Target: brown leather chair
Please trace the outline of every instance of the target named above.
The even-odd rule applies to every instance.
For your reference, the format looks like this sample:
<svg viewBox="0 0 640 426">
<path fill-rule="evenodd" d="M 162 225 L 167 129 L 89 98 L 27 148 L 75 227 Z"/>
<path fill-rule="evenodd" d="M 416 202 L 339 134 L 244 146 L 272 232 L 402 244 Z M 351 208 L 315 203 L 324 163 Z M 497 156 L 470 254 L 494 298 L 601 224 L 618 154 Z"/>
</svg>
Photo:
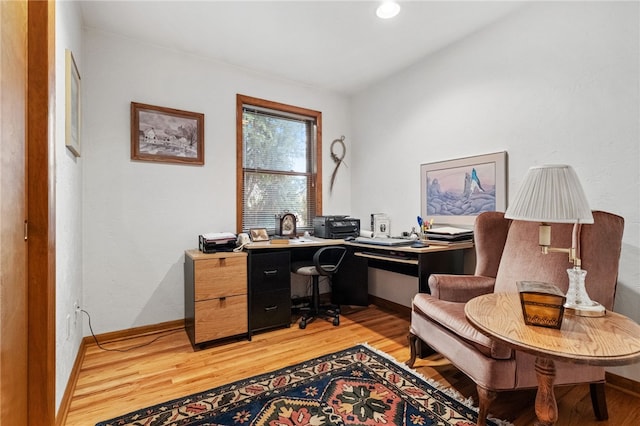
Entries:
<svg viewBox="0 0 640 426">
<path fill-rule="evenodd" d="M 566 292 L 568 285 L 567 269 L 572 267 L 565 253 L 542 254 L 538 246 L 538 223 L 507 220 L 501 212 L 481 213 L 476 220 L 474 233 L 476 256 L 476 267 L 474 275 L 456 275 L 434 274 L 429 277 L 430 294 L 420 293 L 413 298 L 409 338 L 412 358 L 406 364 L 412 368 L 416 360 L 417 346 L 422 341 L 442 355 L 476 383 L 479 397 L 478 425 L 485 425 L 490 404 L 496 396 L 495 392 L 538 387 L 534 366 L 535 357 L 494 341 L 481 333 L 468 322 L 464 313 L 464 304 L 473 297 L 492 292 L 517 292 L 516 282 L 523 280 L 550 282 Z M 586 288 L 591 299 L 600 303 L 609 311 L 613 308 L 624 224 L 623 217 L 600 211 L 593 211 L 594 224 L 583 225 L 580 237 L 582 268 L 586 270 Z M 591 397 L 595 415 L 600 421 L 608 418 L 604 389 L 605 377 L 604 367 L 555 361 L 556 373 L 555 385 L 590 383 Z M 552 247 L 571 247 L 573 225 L 569 224 L 552 224 Z"/>
</svg>

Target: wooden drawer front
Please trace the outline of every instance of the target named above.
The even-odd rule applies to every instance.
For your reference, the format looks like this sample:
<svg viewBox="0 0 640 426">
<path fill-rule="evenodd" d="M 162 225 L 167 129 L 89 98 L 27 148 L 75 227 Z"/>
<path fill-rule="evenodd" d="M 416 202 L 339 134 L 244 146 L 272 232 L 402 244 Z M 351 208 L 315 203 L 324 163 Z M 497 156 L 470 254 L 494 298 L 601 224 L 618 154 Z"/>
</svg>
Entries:
<svg viewBox="0 0 640 426">
<path fill-rule="evenodd" d="M 246 257 L 230 257 L 226 258 L 199 260 L 196 263 L 195 278 L 195 299 L 196 301 L 243 294 L 247 294 L 247 282 L 246 261 Z"/>
<path fill-rule="evenodd" d="M 278 290 L 290 289 L 290 268 L 289 253 L 283 250 L 282 252 L 255 254 L 250 254 L 251 284 L 252 292 L 257 293 Z"/>
<path fill-rule="evenodd" d="M 290 289 L 258 294 L 252 296 L 251 311 L 251 329 L 256 330 L 286 325 L 289 325 L 291 321 L 291 300 Z"/>
<path fill-rule="evenodd" d="M 216 299 L 208 300 L 195 303 L 195 337 L 196 343 L 200 343 L 249 332 L 248 331 L 247 296 L 245 295 Z"/>
</svg>

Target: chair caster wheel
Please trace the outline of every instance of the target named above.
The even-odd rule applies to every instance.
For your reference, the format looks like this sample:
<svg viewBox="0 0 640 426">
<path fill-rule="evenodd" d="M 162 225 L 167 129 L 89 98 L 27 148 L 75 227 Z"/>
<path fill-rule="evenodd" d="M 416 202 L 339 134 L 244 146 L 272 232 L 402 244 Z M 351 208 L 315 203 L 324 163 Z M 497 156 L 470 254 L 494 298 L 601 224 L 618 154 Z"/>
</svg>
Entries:
<svg viewBox="0 0 640 426">
<path fill-rule="evenodd" d="M 305 329 L 306 327 L 306 321 L 301 321 L 299 324 L 299 328 L 301 329 Z"/>
<path fill-rule="evenodd" d="M 335 317 L 333 320 L 333 326 L 338 326 L 340 322 L 338 317 Z"/>
</svg>

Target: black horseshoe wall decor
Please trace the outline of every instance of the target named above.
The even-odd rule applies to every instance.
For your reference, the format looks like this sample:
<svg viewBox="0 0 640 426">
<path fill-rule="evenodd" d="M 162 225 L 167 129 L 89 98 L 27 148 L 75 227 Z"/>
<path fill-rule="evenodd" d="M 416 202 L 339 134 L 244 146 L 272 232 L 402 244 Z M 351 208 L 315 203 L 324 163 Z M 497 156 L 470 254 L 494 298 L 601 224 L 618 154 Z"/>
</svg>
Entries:
<svg viewBox="0 0 640 426">
<path fill-rule="evenodd" d="M 333 140 L 330 149 L 331 153 L 331 157 L 336 164 L 335 168 L 332 174 L 330 185 L 330 191 L 332 191 L 336 175 L 339 167 L 343 162 L 343 160 L 346 154 L 346 147 L 344 142 L 345 136 L 341 136 L 340 138 Z M 342 151 L 340 157 L 334 152 L 334 148 L 336 144 L 342 145 Z M 346 162 L 345 165 L 346 167 Z"/>
</svg>

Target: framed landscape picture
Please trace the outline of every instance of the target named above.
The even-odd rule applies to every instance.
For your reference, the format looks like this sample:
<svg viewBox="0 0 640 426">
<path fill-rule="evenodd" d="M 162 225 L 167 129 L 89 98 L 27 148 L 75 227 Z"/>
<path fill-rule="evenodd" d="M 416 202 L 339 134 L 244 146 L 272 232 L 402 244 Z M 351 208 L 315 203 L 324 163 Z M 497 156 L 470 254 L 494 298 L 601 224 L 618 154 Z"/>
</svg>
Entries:
<svg viewBox="0 0 640 426">
<path fill-rule="evenodd" d="M 204 165 L 204 114 L 132 102 L 131 107 L 131 160 Z"/>
<path fill-rule="evenodd" d="M 507 174 L 506 162 L 508 157 L 506 151 L 489 154 L 431 163 L 421 164 L 421 215 L 424 220 L 440 224 L 462 225 L 471 228 L 475 221 L 475 217 L 484 211 L 505 211 L 507 196 L 506 192 Z"/>
</svg>

